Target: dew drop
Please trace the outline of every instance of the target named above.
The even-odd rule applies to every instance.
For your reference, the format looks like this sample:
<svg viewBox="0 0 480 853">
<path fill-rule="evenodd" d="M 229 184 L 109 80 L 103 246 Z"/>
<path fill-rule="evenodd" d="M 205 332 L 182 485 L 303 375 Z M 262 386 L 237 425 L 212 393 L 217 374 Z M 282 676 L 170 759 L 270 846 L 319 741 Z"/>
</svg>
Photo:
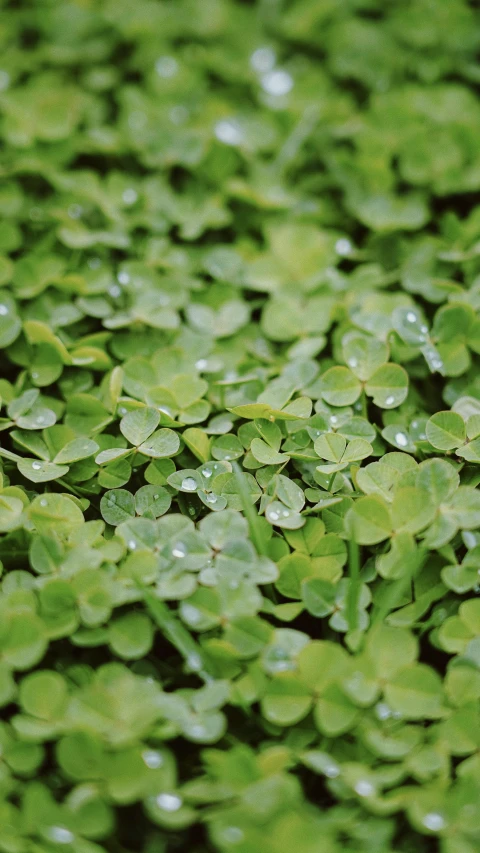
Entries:
<svg viewBox="0 0 480 853">
<path fill-rule="evenodd" d="M 109 295 L 113 298 L 118 298 L 121 294 L 121 287 L 117 284 L 112 284 L 108 289 L 108 291 Z"/>
<path fill-rule="evenodd" d="M 203 359 L 199 359 L 195 364 L 195 367 L 199 370 L 204 370 L 206 369 L 208 365 L 208 361 L 207 360 L 202 358 Z"/>
<path fill-rule="evenodd" d="M 83 209 L 81 205 L 77 204 L 73 204 L 69 206 L 68 211 L 68 216 L 73 219 L 78 219 L 82 216 L 83 212 Z"/>
<path fill-rule="evenodd" d="M 167 56 L 163 56 L 158 59 L 155 64 L 155 69 L 157 74 L 161 77 L 166 79 L 171 78 L 176 75 L 179 69 L 178 63 L 174 57 Z"/>
<path fill-rule="evenodd" d="M 172 555 L 176 558 L 184 558 L 187 554 L 187 549 L 184 544 L 179 542 L 173 547 L 172 551 Z"/>
<path fill-rule="evenodd" d="M 466 546 L 469 549 L 474 548 L 477 543 L 476 535 L 468 531 L 464 531 L 463 535 L 463 539 Z"/>
<path fill-rule="evenodd" d="M 377 718 L 383 721 L 391 717 L 392 713 L 390 707 L 386 703 L 380 702 L 375 706 L 375 711 Z"/>
<path fill-rule="evenodd" d="M 288 518 L 290 515 L 290 511 L 288 510 L 284 510 L 282 511 L 282 515 L 284 518 Z"/>
<path fill-rule="evenodd" d="M 253 70 L 258 73 L 265 73 L 273 69 L 276 61 L 276 56 L 274 50 L 269 47 L 260 47 L 253 52 L 250 57 L 250 65 Z"/>
<path fill-rule="evenodd" d="M 189 732 L 191 736 L 199 739 L 204 737 L 207 733 L 205 726 L 199 723 L 189 726 Z"/>
<path fill-rule="evenodd" d="M 340 774 L 340 769 L 337 764 L 332 763 L 324 766 L 323 770 L 323 774 L 329 778 L 337 778 Z"/>
<path fill-rule="evenodd" d="M 32 371 L 31 375 L 32 377 L 32 379 L 38 379 L 39 377 L 39 373 L 36 371 Z"/>
<path fill-rule="evenodd" d="M 199 655 L 194 653 L 188 656 L 187 660 L 187 664 L 189 668 L 193 671 L 199 671 L 202 667 L 202 661 Z"/>
<path fill-rule="evenodd" d="M 132 188 L 127 188 L 122 194 L 122 198 L 123 202 L 127 205 L 133 205 L 138 199 L 138 194 L 136 190 Z"/>
<path fill-rule="evenodd" d="M 42 465 L 40 462 L 36 461 L 33 462 L 32 463 L 32 469 L 37 470 L 41 470 L 42 466 Z"/>
<path fill-rule="evenodd" d="M 217 503 L 218 498 L 217 495 L 213 494 L 214 493 L 210 493 L 206 495 L 206 500 L 209 504 L 213 504 Z"/>
<path fill-rule="evenodd" d="M 415 313 L 413 312 L 408 312 L 406 316 L 407 321 L 411 323 L 415 323 L 417 321 L 417 317 Z"/>
<path fill-rule="evenodd" d="M 118 410 L 119 414 L 123 416 L 127 414 L 127 410 L 125 407 L 121 406 Z"/>
<path fill-rule="evenodd" d="M 183 607 L 183 615 L 187 622 L 193 625 L 198 624 L 201 620 L 201 612 L 194 606 L 186 603 Z"/>
<path fill-rule="evenodd" d="M 274 521 L 278 520 L 279 518 L 279 514 L 275 511 L 270 511 L 269 514 L 269 518 Z"/>
<path fill-rule="evenodd" d="M 182 482 L 182 486 L 181 486 L 183 490 L 190 492 L 196 491 L 197 487 L 197 485 L 196 480 L 192 477 L 185 477 Z"/>
<path fill-rule="evenodd" d="M 222 831 L 222 835 L 225 842 L 229 844 L 236 844 L 241 843 L 244 839 L 244 832 L 238 827 L 234 826 L 225 827 Z"/>
<path fill-rule="evenodd" d="M 358 364 L 358 360 L 354 357 L 350 357 L 352 358 L 348 359 L 348 365 L 353 368 L 357 366 Z"/>
<path fill-rule="evenodd" d="M 398 432 L 395 436 L 395 441 L 398 445 L 402 447 L 406 447 L 408 444 L 408 437 L 403 433 Z"/>
<path fill-rule="evenodd" d="M 340 238 L 335 244 L 335 250 L 338 255 L 343 257 L 348 256 L 351 252 L 353 248 L 352 244 L 349 239 L 344 238 Z"/>
<path fill-rule="evenodd" d="M 48 502 L 46 498 L 42 498 L 40 501 L 40 505 L 43 506 L 47 506 Z"/>
<path fill-rule="evenodd" d="M 445 828 L 446 824 L 445 820 L 441 814 L 436 812 L 430 812 L 425 815 L 422 821 L 423 825 L 429 830 L 437 832 Z"/>
<path fill-rule="evenodd" d="M 367 780 L 360 780 L 355 784 L 354 789 L 359 796 L 366 797 L 370 796 L 374 794 L 375 790 L 374 786 Z"/>
<path fill-rule="evenodd" d="M 289 73 L 280 69 L 275 69 L 264 74 L 261 79 L 262 88 L 270 95 L 278 97 L 283 96 L 289 93 L 293 86 L 293 79 Z"/>
<path fill-rule="evenodd" d="M 162 793 L 156 798 L 156 802 L 159 807 L 164 811 L 173 812 L 177 811 L 181 808 L 182 804 L 182 799 L 178 795 L 166 793 Z"/>
<path fill-rule="evenodd" d="M 385 405 L 390 406 L 394 404 L 395 402 L 395 398 L 393 395 L 389 395 L 386 399 L 385 401 Z"/>
<path fill-rule="evenodd" d="M 333 414 L 330 418 L 330 423 L 333 425 L 335 425 L 337 422 L 338 421 L 338 417 L 334 415 Z"/>
<path fill-rule="evenodd" d="M 48 836 L 50 840 L 58 844 L 70 844 L 74 839 L 74 835 L 71 831 L 64 827 L 58 826 L 53 826 L 48 829 Z"/>
<path fill-rule="evenodd" d="M 0 315 L 4 316 L 8 314 L 9 312 L 9 311 L 8 307 L 4 304 L 0 304 Z"/>
<path fill-rule="evenodd" d="M 35 420 L 37 424 L 43 424 L 45 421 L 45 417 L 42 415 L 38 415 Z"/>
<path fill-rule="evenodd" d="M 239 145 L 243 142 L 244 136 L 238 122 L 232 119 L 224 119 L 216 123 L 214 130 L 215 135 L 218 140 L 226 145 L 235 146 Z"/>
<path fill-rule="evenodd" d="M 209 478 L 212 476 L 212 470 L 208 468 L 204 468 L 202 472 L 203 476 L 208 479 Z"/>
<path fill-rule="evenodd" d="M 164 763 L 163 756 L 158 752 L 154 750 L 145 750 L 142 754 L 143 761 L 148 768 L 153 769 L 157 769 L 161 767 Z"/>
<path fill-rule="evenodd" d="M 125 271 L 120 271 L 117 275 L 118 282 L 123 285 L 127 285 L 130 281 L 130 275 Z"/>
<path fill-rule="evenodd" d="M 136 541 L 132 539 L 128 541 L 128 548 L 129 546 L 130 550 L 135 550 L 137 546 Z"/>
</svg>

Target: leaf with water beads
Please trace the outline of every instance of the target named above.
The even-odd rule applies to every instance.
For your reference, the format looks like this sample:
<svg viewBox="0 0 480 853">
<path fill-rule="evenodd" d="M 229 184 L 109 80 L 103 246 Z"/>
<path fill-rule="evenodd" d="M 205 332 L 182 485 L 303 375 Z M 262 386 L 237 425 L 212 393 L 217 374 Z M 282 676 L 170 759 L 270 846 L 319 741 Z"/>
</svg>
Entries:
<svg viewBox="0 0 480 853">
<path fill-rule="evenodd" d="M 102 497 L 100 504 L 100 508 L 102 516 L 107 523 L 116 526 L 127 520 L 135 515 L 135 502 L 133 496 L 129 491 L 122 489 L 107 491 Z"/>
<path fill-rule="evenodd" d="M 138 447 L 138 451 L 144 455 L 154 458 L 165 458 L 173 456 L 177 453 L 180 447 L 180 439 L 177 433 L 172 430 L 167 428 L 163 428 L 155 432 Z"/>
<path fill-rule="evenodd" d="M 65 465 L 58 465 L 51 462 L 46 462 L 33 459 L 22 459 L 17 464 L 20 473 L 29 480 L 36 483 L 45 482 L 58 479 L 68 473 L 69 467 Z"/>
<path fill-rule="evenodd" d="M 279 501 L 274 501 L 268 505 L 265 512 L 265 516 L 268 522 L 275 526 L 288 529 L 297 529 L 303 526 L 305 522 L 305 518 L 298 513 L 287 507 Z"/>
<path fill-rule="evenodd" d="M 69 464 L 93 456 L 99 449 L 99 445 L 94 441 L 87 439 L 80 438 L 74 439 L 66 444 L 61 449 L 56 455 L 53 461 L 57 464 Z"/>
<path fill-rule="evenodd" d="M 365 387 L 365 391 L 367 395 L 372 397 L 375 404 L 380 407 L 386 409 L 394 408 L 402 404 L 407 397 L 408 389 L 408 375 L 404 368 L 397 364 L 392 363 L 388 363 L 379 368 L 369 379 L 366 383 Z"/>
</svg>

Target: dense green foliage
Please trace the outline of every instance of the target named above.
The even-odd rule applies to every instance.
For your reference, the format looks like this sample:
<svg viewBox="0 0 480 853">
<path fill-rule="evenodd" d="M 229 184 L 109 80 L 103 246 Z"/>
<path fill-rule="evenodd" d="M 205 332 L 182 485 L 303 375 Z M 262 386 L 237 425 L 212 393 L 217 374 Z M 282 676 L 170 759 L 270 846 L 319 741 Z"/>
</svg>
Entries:
<svg viewBox="0 0 480 853">
<path fill-rule="evenodd" d="M 26 0 L 3 4 L 0 31 L 0 215 L 1 479 L 0 498 L 0 853 L 345 853 L 477 853 L 480 848 L 480 208 L 479 11 L 463 0 Z"/>
</svg>

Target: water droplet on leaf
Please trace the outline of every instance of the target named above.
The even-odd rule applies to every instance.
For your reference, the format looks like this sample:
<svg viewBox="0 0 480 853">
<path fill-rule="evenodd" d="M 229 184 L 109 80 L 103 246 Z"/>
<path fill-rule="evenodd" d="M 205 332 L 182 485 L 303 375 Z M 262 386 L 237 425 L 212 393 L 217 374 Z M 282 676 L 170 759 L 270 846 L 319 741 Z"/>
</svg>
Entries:
<svg viewBox="0 0 480 853">
<path fill-rule="evenodd" d="M 164 762 L 162 754 L 154 750 L 145 750 L 142 754 L 142 758 L 147 767 L 151 769 L 157 769 L 162 766 Z"/>
<path fill-rule="evenodd" d="M 430 812 L 425 815 L 422 821 L 423 825 L 429 830 L 437 832 L 443 829 L 446 825 L 446 821 L 440 813 L 434 812 Z"/>
<path fill-rule="evenodd" d="M 183 490 L 191 492 L 196 491 L 197 487 L 197 485 L 196 480 L 192 477 L 187 477 L 183 479 L 182 484 L 182 488 Z"/>
<path fill-rule="evenodd" d="M 278 97 L 288 94 L 291 90 L 293 86 L 293 79 L 289 73 L 280 69 L 276 69 L 268 72 L 261 77 L 261 84 L 264 91 L 271 95 Z"/>
<path fill-rule="evenodd" d="M 355 792 L 360 796 L 365 797 L 373 795 L 375 793 L 375 789 L 373 785 L 367 780 L 359 780 L 354 787 Z"/>
<path fill-rule="evenodd" d="M 182 799 L 178 795 L 166 793 L 161 793 L 156 799 L 157 804 L 162 810 L 170 812 L 174 812 L 180 809 L 182 805 Z"/>
<path fill-rule="evenodd" d="M 223 143 L 232 146 L 236 146 L 242 143 L 244 138 L 242 130 L 236 121 L 232 119 L 225 119 L 216 123 L 214 130 L 215 135 L 218 140 Z"/>
<path fill-rule="evenodd" d="M 155 64 L 155 68 L 156 72 L 160 77 L 168 79 L 176 75 L 179 69 L 178 61 L 173 57 L 167 56 L 163 56 L 158 59 Z"/>
<path fill-rule="evenodd" d="M 258 73 L 265 73 L 273 69 L 276 61 L 276 55 L 272 48 L 268 47 L 260 47 L 251 54 L 250 63 L 252 69 Z"/>
</svg>

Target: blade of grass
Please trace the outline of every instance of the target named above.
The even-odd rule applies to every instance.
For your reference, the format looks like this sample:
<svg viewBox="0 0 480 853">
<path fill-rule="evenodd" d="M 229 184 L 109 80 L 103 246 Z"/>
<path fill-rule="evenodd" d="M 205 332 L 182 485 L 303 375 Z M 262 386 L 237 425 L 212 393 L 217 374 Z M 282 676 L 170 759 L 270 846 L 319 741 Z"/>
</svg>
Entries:
<svg viewBox="0 0 480 853">
<path fill-rule="evenodd" d="M 144 600 L 154 620 L 164 636 L 183 657 L 189 669 L 197 674 L 205 683 L 211 683 L 214 679 L 208 672 L 208 668 L 203 651 L 185 627 L 170 610 L 167 604 L 154 596 L 150 591 L 144 590 Z"/>
<path fill-rule="evenodd" d="M 254 544 L 258 554 L 262 555 L 266 555 L 266 549 L 264 544 L 260 526 L 258 520 L 258 516 L 252 503 L 251 504 L 250 496 L 244 475 L 241 470 L 238 464 L 234 462 L 233 465 L 235 479 L 238 489 L 242 505 L 242 508 L 248 523 L 250 532 L 250 536 Z"/>
</svg>

